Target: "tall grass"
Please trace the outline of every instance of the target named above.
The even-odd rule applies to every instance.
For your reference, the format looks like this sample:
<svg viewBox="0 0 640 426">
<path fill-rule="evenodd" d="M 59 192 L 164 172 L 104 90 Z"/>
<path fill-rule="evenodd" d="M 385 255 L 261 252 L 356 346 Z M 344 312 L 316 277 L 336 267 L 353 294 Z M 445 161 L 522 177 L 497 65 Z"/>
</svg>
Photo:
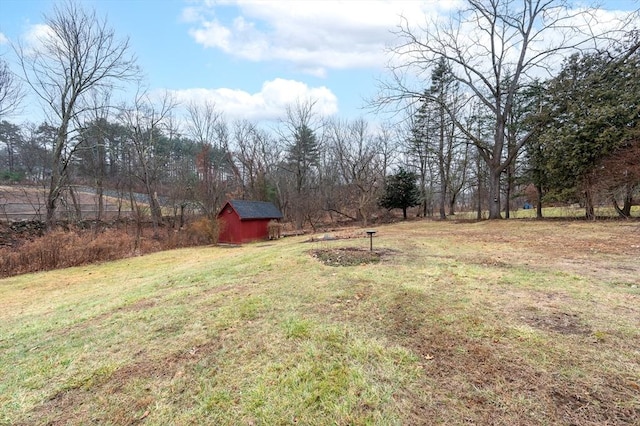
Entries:
<svg viewBox="0 0 640 426">
<path fill-rule="evenodd" d="M 190 223 L 183 231 L 166 228 L 166 232 L 152 235 L 150 230 L 143 230 L 141 237 L 133 230 L 118 228 L 108 228 L 101 230 L 74 229 L 66 230 L 58 229 L 46 233 L 42 236 L 20 242 L 14 247 L 0 249 L 0 277 L 5 277 L 32 272 L 44 271 L 108 261 L 175 248 L 217 243 L 218 231 L 216 221 L 203 218 Z"/>
</svg>

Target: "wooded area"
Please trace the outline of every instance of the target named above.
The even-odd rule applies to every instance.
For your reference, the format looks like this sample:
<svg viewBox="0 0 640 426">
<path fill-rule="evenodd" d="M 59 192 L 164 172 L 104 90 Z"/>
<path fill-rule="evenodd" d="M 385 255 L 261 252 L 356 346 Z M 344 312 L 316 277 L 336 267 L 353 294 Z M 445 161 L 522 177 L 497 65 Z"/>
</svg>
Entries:
<svg viewBox="0 0 640 426">
<path fill-rule="evenodd" d="M 215 103 L 180 105 L 168 94 L 158 101 L 140 87 L 131 102 L 112 106 L 111 98 L 116 86 L 137 81 L 140 75 L 126 38 L 118 39 L 105 20 L 72 2 L 59 5 L 46 21 L 54 33 L 35 52 L 15 45 L 22 69 L 10 70 L 4 58 L 0 66 L 0 183 L 34 185 L 46 189 L 46 223 L 54 223 L 61 196 L 79 186 L 92 187 L 98 199 L 97 220 L 104 218 L 106 194 L 115 193 L 128 200 L 138 215 L 147 214 L 155 229 L 168 214 L 183 221 L 188 215 L 206 215 L 212 219 L 223 202 L 229 198 L 273 201 L 296 228 L 343 219 L 368 223 L 386 209 L 419 206 L 418 215 L 445 219 L 460 210 L 477 211 L 477 218 L 509 218 L 513 208 L 536 207 L 540 218 L 544 203 L 581 204 L 588 218 L 595 218 L 596 205 L 613 205 L 620 217 L 629 217 L 640 193 L 640 36 L 636 17 L 604 31 L 587 25 L 565 34 L 569 20 L 592 10 L 571 11 L 560 3 L 527 0 L 512 2 L 473 0 L 445 26 L 429 22 L 422 28 L 398 27 L 398 45 L 389 52 L 395 60 L 389 81 L 381 83 L 380 96 L 369 105 L 380 111 L 395 109 L 395 120 L 383 125 L 365 118 L 350 120 L 319 115 L 313 99 L 302 99 L 289 107 L 276 127 L 245 120 L 229 122 Z M 42 123 L 14 123 L 6 119 L 19 105 L 27 89 L 42 99 L 49 121 Z M 408 172 L 412 178 L 416 195 L 407 206 L 393 204 L 394 180 Z M 543 38 L 554 32 L 565 35 L 560 43 L 540 49 Z M 470 30 L 467 37 L 455 37 L 461 29 Z M 564 58 L 559 70 L 550 64 Z"/>
</svg>

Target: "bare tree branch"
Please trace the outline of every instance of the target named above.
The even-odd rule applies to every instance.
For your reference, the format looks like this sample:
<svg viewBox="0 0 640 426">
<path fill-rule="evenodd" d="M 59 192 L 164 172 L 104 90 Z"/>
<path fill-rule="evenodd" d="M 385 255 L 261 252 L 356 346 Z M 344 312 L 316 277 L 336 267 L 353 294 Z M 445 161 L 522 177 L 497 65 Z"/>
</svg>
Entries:
<svg viewBox="0 0 640 426">
<path fill-rule="evenodd" d="M 421 26 L 411 26 L 403 16 L 396 32 L 399 43 L 391 49 L 390 80 L 381 84 L 379 96 L 370 103 L 378 111 L 395 104 L 404 108 L 424 96 L 424 89 L 430 78 L 429 74 L 443 58 L 452 68 L 454 78 L 467 93 L 468 98 L 480 103 L 492 119 L 494 131 L 490 139 L 479 138 L 471 132 L 459 117 L 455 117 L 455 111 L 449 110 L 459 130 L 466 135 L 479 150 L 488 167 L 489 173 L 490 218 L 500 218 L 500 175 L 515 158 L 527 139 L 526 135 L 513 145 L 517 150 L 504 155 L 507 122 L 513 113 L 516 94 L 536 76 L 551 76 L 567 53 L 593 48 L 622 39 L 630 30 L 622 21 L 604 24 L 597 21 L 597 9 L 573 7 L 562 0 L 467 0 L 466 7 L 451 15 L 448 19 L 433 18 Z M 439 102 L 433 95 L 431 101 Z"/>
<path fill-rule="evenodd" d="M 7 116 L 20 113 L 20 104 L 24 98 L 25 94 L 22 84 L 12 72 L 4 59 L 0 58 L 0 120 Z"/>
<path fill-rule="evenodd" d="M 127 39 L 118 40 L 106 21 L 97 17 L 95 11 L 85 10 L 74 1 L 70 0 L 60 5 L 56 5 L 50 15 L 44 15 L 48 32 L 39 38 L 36 46 L 26 46 L 19 44 L 16 48 L 24 77 L 29 86 L 45 105 L 45 111 L 50 114 L 57 129 L 47 201 L 47 222 L 50 228 L 54 222 L 56 207 L 61 191 L 68 180 L 68 165 L 74 150 L 75 136 L 78 130 L 74 123 L 82 122 L 81 116 L 97 107 L 91 100 L 91 91 L 109 91 L 119 83 L 135 79 L 139 74 L 133 57 L 129 55 L 129 44 Z"/>
</svg>

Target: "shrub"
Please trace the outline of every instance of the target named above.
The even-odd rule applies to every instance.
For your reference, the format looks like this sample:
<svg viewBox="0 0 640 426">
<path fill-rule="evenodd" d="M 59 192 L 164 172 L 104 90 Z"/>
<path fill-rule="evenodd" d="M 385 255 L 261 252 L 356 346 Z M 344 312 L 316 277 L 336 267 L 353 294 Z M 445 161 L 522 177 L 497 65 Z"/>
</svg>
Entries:
<svg viewBox="0 0 640 426">
<path fill-rule="evenodd" d="M 4 248 L 0 250 L 0 276 L 4 277 L 18 274 L 55 269 L 117 259 L 125 257 L 132 253 L 133 238 L 123 231 L 108 229 L 98 233 L 94 231 L 71 231 L 55 230 L 31 241 L 26 241 L 12 250 Z"/>
<path fill-rule="evenodd" d="M 278 239 L 281 237 L 282 225 L 282 224 L 275 220 L 271 220 L 268 224 L 268 228 L 269 240 Z"/>
<path fill-rule="evenodd" d="M 221 231 L 221 223 L 216 219 L 212 219 L 207 217 L 203 217 L 189 224 L 187 229 L 187 233 L 194 243 L 199 244 L 217 244 L 219 240 L 219 235 Z"/>
<path fill-rule="evenodd" d="M 204 217 L 194 221 L 183 230 L 167 229 L 166 237 L 161 238 L 151 228 L 143 223 L 132 226 L 128 223 L 121 224 L 115 223 L 113 227 L 100 230 L 71 227 L 65 230 L 61 229 L 50 231 L 39 237 L 32 236 L 20 238 L 21 242 L 12 247 L 0 248 L 0 278 L 26 273 L 56 269 L 119 259 L 131 256 L 175 248 L 206 244 L 217 244 L 221 225 L 217 220 Z M 6 238 L 12 245 L 15 239 Z"/>
</svg>

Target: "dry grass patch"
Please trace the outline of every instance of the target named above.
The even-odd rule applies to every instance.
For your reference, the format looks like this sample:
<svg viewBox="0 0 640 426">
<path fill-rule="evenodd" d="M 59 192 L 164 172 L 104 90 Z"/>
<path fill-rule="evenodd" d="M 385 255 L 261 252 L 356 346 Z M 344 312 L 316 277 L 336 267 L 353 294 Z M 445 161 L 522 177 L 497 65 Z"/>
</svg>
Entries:
<svg viewBox="0 0 640 426">
<path fill-rule="evenodd" d="M 327 266 L 353 266 L 379 262 L 382 256 L 381 252 L 377 251 L 371 251 L 363 249 L 350 247 L 343 247 L 345 248 L 325 249 L 318 249 L 311 251 L 311 256 L 317 259 Z"/>
</svg>

